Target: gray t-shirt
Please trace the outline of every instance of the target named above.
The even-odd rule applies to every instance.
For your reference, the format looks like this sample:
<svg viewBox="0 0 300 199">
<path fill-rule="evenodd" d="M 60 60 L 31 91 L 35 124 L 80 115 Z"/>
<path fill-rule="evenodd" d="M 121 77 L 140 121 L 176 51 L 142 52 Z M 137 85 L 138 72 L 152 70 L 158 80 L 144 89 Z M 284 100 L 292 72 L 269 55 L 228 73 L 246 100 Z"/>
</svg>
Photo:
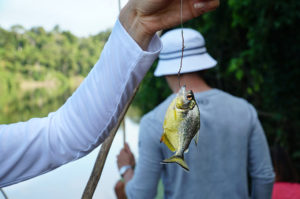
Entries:
<svg viewBox="0 0 300 199">
<path fill-rule="evenodd" d="M 253 106 L 243 99 L 235 97 L 218 89 L 213 89 L 203 92 L 194 94 L 200 110 L 201 125 L 198 146 L 192 141 L 189 148 L 189 152 L 185 154 L 185 160 L 190 168 L 190 172 L 186 172 L 178 164 L 160 164 L 161 160 L 171 157 L 172 153 L 160 140 L 163 130 L 163 124 L 165 113 L 175 94 L 171 95 L 162 103 L 143 117 L 140 125 L 139 146 L 139 157 L 134 174 L 133 179 L 126 185 L 126 191 L 128 198 L 146 199 L 155 197 L 159 180 L 161 177 L 164 185 L 164 197 L 175 199 L 240 199 L 249 198 L 248 187 L 248 173 L 251 178 L 252 186 L 252 198 L 259 199 L 266 199 L 271 198 L 272 189 L 274 178 L 274 174 L 270 158 L 268 146 L 264 133 Z"/>
</svg>

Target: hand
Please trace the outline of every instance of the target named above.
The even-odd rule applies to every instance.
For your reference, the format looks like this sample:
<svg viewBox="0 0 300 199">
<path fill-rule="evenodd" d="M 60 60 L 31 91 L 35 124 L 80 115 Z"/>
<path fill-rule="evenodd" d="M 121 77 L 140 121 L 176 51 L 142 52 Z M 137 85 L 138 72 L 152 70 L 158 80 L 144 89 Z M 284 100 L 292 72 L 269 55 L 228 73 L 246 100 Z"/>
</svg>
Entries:
<svg viewBox="0 0 300 199">
<path fill-rule="evenodd" d="M 128 144 L 126 143 L 123 149 L 122 149 L 117 157 L 117 162 L 119 170 L 122 166 L 128 165 L 131 165 L 133 168 L 135 165 L 135 160 L 134 156 L 131 151 Z"/>
<path fill-rule="evenodd" d="M 147 48 L 150 41 L 155 33 L 159 30 L 169 28 L 176 25 L 180 24 L 181 21 L 180 16 L 180 10 L 181 0 L 130 0 L 127 4 L 122 10 L 119 17 L 120 21 L 124 27 L 127 31 L 143 49 Z M 183 6 L 183 22 L 189 20 L 198 16 L 206 12 L 213 10 L 219 6 L 219 0 L 182 0 Z"/>
<path fill-rule="evenodd" d="M 114 188 L 117 198 L 118 199 L 126 199 L 125 187 L 125 183 L 120 180 L 116 183 L 116 184 Z"/>
</svg>

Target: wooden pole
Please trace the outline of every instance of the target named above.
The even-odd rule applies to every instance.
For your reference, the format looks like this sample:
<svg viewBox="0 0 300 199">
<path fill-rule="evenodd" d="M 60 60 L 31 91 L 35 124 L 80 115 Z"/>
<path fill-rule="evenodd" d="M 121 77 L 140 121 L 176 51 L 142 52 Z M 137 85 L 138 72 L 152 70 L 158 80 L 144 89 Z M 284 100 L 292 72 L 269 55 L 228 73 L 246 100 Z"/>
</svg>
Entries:
<svg viewBox="0 0 300 199">
<path fill-rule="evenodd" d="M 124 118 L 122 123 L 121 126 L 122 124 L 123 138 L 123 145 L 125 148 L 126 139 L 126 135 L 125 122 L 125 118 Z M 119 12 L 120 14 L 121 8 L 121 0 L 118 0 L 118 4 Z"/>
<path fill-rule="evenodd" d="M 132 96 L 126 104 L 118 119 L 117 123 L 114 128 L 110 131 L 109 135 L 103 143 L 99 152 L 91 174 L 82 196 L 82 199 L 92 199 L 95 190 L 102 173 L 107 156 L 114 138 L 117 131 L 123 119 L 138 90 L 139 86 L 133 91 L 134 92 Z"/>
<path fill-rule="evenodd" d="M 8 198 L 4 191 L 0 188 L 0 192 L 1 192 L 5 199 L 9 199 Z"/>
</svg>

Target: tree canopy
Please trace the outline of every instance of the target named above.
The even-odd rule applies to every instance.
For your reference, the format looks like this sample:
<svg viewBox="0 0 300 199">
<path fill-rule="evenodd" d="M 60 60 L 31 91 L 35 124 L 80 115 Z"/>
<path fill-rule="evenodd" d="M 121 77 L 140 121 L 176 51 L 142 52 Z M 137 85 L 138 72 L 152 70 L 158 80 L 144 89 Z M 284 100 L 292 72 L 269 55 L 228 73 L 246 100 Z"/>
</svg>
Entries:
<svg viewBox="0 0 300 199">
<path fill-rule="evenodd" d="M 1 95 L 0 100 L 0 123 L 7 123 L 27 120 L 32 117 L 41 117 L 52 111 L 56 110 L 71 94 L 74 89 L 88 73 L 99 57 L 102 49 L 110 33 L 110 30 L 85 38 L 78 38 L 70 32 L 60 30 L 59 26 L 55 26 L 50 32 L 41 27 L 34 27 L 28 30 L 19 25 L 16 25 L 7 30 L 0 28 L 0 91 Z"/>
</svg>

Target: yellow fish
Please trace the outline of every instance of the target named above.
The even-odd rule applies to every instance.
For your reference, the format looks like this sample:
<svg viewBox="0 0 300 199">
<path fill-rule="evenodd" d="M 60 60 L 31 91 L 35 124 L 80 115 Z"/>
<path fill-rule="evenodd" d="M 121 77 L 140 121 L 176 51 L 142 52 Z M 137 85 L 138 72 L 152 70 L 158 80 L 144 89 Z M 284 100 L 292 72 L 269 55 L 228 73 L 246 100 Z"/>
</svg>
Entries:
<svg viewBox="0 0 300 199">
<path fill-rule="evenodd" d="M 176 153 L 168 159 L 163 160 L 161 163 L 176 163 L 189 172 L 189 168 L 184 159 L 184 152 L 188 152 L 188 148 L 190 143 L 193 138 L 195 139 L 195 144 L 197 145 L 199 135 L 200 123 L 200 114 L 198 106 L 194 98 L 194 94 L 191 90 L 187 91 L 186 90 L 185 86 L 182 86 L 175 99 L 171 103 L 168 108 L 165 116 L 164 123 L 163 127 L 164 131 L 160 141 L 164 143 L 171 151 Z"/>
</svg>

